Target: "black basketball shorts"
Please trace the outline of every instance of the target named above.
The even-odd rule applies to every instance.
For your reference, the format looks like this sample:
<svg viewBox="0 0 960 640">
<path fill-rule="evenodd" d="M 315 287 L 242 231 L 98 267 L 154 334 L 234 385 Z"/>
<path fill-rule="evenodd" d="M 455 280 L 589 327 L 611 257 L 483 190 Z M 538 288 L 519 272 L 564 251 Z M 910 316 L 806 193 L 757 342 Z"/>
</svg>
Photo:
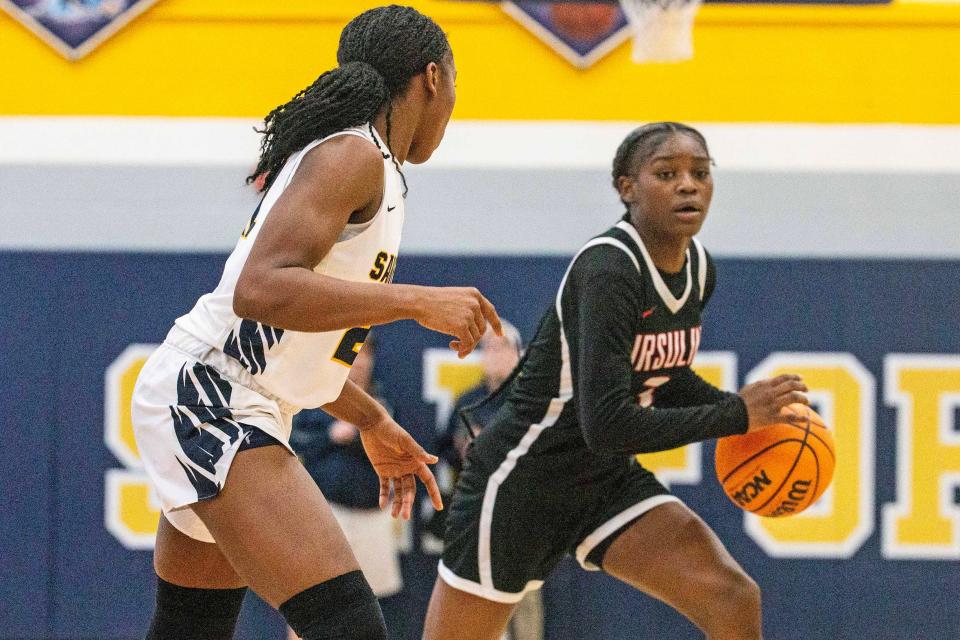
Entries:
<svg viewBox="0 0 960 640">
<path fill-rule="evenodd" d="M 534 474 L 512 466 L 509 455 L 495 471 L 489 474 L 471 465 L 461 473 L 454 496 L 448 508 L 443 554 L 439 567 L 440 577 L 451 587 L 494 601 L 508 603 L 519 602 L 527 591 L 538 589 L 556 564 L 569 552 L 586 570 L 600 570 L 605 549 L 635 520 L 656 506 L 677 501 L 653 474 L 635 462 L 604 475 L 601 479 L 578 485 L 556 481 L 564 471 L 558 468 L 553 478 L 541 470 Z"/>
</svg>

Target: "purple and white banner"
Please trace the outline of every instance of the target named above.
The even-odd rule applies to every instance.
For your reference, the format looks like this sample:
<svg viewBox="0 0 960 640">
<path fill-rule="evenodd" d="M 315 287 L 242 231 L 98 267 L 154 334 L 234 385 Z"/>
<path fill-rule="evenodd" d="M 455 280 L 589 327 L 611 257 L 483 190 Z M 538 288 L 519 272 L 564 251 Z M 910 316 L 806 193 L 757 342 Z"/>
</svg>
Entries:
<svg viewBox="0 0 960 640">
<path fill-rule="evenodd" d="M 155 0 L 0 0 L 0 8 L 6 9 L 8 13 L 69 59 L 75 60 L 84 56 L 157 1 Z"/>
</svg>

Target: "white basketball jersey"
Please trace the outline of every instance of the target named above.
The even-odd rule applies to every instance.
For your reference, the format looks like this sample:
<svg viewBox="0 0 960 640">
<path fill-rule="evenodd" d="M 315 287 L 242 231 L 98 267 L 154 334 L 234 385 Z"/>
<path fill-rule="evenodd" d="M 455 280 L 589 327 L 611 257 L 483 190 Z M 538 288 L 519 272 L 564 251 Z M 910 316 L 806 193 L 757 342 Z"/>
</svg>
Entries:
<svg viewBox="0 0 960 640">
<path fill-rule="evenodd" d="M 366 125 L 339 132 L 310 144 L 288 159 L 264 197 L 226 263 L 221 280 L 216 289 L 200 298 L 191 312 L 175 320 L 178 327 L 238 361 L 262 388 L 285 402 L 298 407 L 318 407 L 339 397 L 351 366 L 369 330 L 365 327 L 327 332 L 311 333 L 280 329 L 237 317 L 232 310 L 236 283 L 256 239 L 272 208 L 290 182 L 305 154 L 326 140 L 343 135 L 355 135 L 377 144 L 383 155 L 385 182 L 381 205 L 371 221 L 359 224 L 348 224 L 338 240 L 315 269 L 316 273 L 345 280 L 390 282 L 394 272 L 404 219 L 404 206 L 402 181 L 385 144 L 372 127 Z"/>
</svg>

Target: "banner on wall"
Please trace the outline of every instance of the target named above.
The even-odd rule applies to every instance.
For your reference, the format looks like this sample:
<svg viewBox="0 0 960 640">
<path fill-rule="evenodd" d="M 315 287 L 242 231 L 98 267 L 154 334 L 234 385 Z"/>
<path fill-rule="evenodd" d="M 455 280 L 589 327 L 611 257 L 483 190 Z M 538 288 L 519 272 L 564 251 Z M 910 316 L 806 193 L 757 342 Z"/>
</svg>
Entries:
<svg viewBox="0 0 960 640">
<path fill-rule="evenodd" d="M 583 0 L 562 1 L 554 0 L 504 0 L 501 4 L 503 10 L 544 43 L 575 66 L 582 69 L 588 68 L 610 53 L 631 36 L 630 24 L 620 4 L 614 0 L 591 2 Z M 762 2 L 774 4 L 867 5 L 872 4 L 888 4 L 892 0 L 704 0 L 708 2 L 731 4 L 748 4 Z M 659 3 L 665 7 L 671 3 Z"/>
<path fill-rule="evenodd" d="M 71 61 L 82 58 L 152 5 L 158 0 L 0 0 L 0 5 L 14 18 Z"/>
<path fill-rule="evenodd" d="M 629 37 L 628 21 L 617 3 L 546 2 L 531 0 L 517 0 L 502 2 L 503 10 L 550 47 L 578 68 L 588 68 L 612 51 Z"/>
</svg>

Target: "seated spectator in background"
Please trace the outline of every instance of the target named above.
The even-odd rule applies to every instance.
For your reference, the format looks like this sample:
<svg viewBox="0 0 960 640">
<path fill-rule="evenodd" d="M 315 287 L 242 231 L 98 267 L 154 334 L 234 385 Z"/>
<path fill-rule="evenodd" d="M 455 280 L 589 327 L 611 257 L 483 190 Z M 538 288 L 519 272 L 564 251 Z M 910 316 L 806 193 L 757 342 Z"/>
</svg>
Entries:
<svg viewBox="0 0 960 640">
<path fill-rule="evenodd" d="M 457 473 L 461 470 L 467 445 L 487 421 L 502 405 L 505 394 L 495 397 L 471 410 L 468 417 L 473 434 L 468 433 L 466 426 L 458 414 L 463 408 L 478 404 L 501 385 L 508 377 L 519 361 L 522 351 L 522 341 L 518 330 L 511 324 L 501 319 L 503 330 L 502 338 L 489 329 L 478 344 L 484 372 L 484 376 L 480 384 L 464 392 L 458 397 L 445 429 L 436 442 L 437 455 L 448 462 Z"/>
<path fill-rule="evenodd" d="M 488 330 L 479 343 L 479 347 L 484 373 L 481 383 L 463 393 L 458 397 L 444 432 L 439 437 L 436 444 L 437 455 L 449 463 L 455 472 L 461 472 L 468 444 L 501 406 L 507 394 L 503 393 L 481 404 L 483 400 L 497 389 L 505 382 L 519 362 L 522 352 L 522 340 L 517 328 L 502 318 L 503 337 Z M 511 640 L 542 640 L 544 636 L 544 613 L 542 599 L 539 589 L 528 593 L 516 607 L 508 628 L 507 638 Z M 442 539 L 446 511 L 436 512 L 428 525 L 432 533 Z M 466 416 L 473 434 L 469 433 L 459 412 L 466 407 L 473 407 Z"/>
<path fill-rule="evenodd" d="M 390 513 L 379 509 L 379 480 L 364 452 L 358 430 L 354 425 L 334 419 L 320 409 L 305 409 L 294 417 L 291 443 L 306 468 L 324 494 L 358 561 L 360 567 L 376 596 L 382 599 L 398 593 L 403 587 L 399 555 L 399 542 Z M 389 411 L 393 410 L 384 400 L 373 375 L 375 359 L 375 343 L 369 334 L 354 362 L 348 377 L 383 405 Z"/>
</svg>

